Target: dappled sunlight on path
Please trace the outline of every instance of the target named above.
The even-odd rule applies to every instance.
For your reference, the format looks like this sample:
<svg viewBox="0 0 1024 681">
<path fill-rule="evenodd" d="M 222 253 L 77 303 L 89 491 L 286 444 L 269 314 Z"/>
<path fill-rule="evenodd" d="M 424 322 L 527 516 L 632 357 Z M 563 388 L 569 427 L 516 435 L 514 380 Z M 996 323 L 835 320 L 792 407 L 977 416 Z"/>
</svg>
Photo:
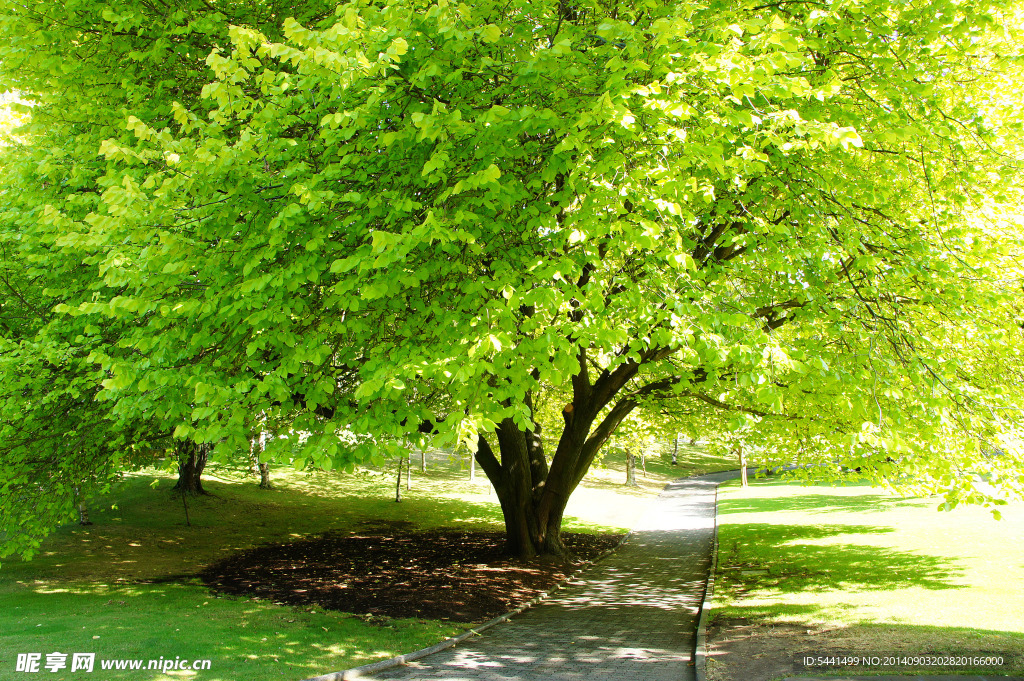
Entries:
<svg viewBox="0 0 1024 681">
<path fill-rule="evenodd" d="M 377 679 L 416 681 L 447 680 L 486 681 L 512 679 L 520 681 L 618 680 L 629 681 L 685 680 L 694 678 L 693 655 L 696 624 L 708 572 L 713 537 L 715 484 L 732 476 L 726 473 L 670 483 L 623 547 L 603 561 L 586 569 L 568 586 L 555 592 L 549 600 L 457 647 L 373 676 Z"/>
</svg>

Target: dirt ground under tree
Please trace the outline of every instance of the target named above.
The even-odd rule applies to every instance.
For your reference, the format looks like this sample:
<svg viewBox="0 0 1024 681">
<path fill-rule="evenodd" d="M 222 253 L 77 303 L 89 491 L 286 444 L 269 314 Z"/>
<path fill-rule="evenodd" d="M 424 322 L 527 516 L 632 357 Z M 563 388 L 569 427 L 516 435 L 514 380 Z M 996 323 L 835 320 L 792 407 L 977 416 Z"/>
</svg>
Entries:
<svg viewBox="0 0 1024 681">
<path fill-rule="evenodd" d="M 300 606 L 309 605 L 375 617 L 435 619 L 474 623 L 493 618 L 553 588 L 578 566 L 555 561 L 525 561 L 508 558 L 503 552 L 504 534 L 499 532 L 406 532 L 389 523 L 358 533 L 329 533 L 292 543 L 268 545 L 237 553 L 203 570 L 198 576 L 215 592 L 269 600 L 276 603 Z M 567 533 L 562 537 L 578 561 L 592 560 L 621 543 L 622 535 L 598 535 Z"/>
</svg>

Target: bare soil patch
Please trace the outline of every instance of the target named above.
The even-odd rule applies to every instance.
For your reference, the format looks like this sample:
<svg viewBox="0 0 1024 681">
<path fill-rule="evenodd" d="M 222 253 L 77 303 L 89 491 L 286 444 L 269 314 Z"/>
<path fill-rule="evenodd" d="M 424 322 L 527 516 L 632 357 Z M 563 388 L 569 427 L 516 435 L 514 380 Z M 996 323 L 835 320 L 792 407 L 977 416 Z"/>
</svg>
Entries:
<svg viewBox="0 0 1024 681">
<path fill-rule="evenodd" d="M 479 622 L 500 615 L 546 591 L 571 574 L 577 565 L 545 560 L 527 561 L 512 559 L 503 553 L 504 535 L 498 532 L 372 532 L 362 534 L 330 533 L 292 543 L 269 545 L 237 553 L 203 570 L 198 576 L 215 592 L 266 599 L 280 604 L 316 605 L 326 609 L 393 618 L 417 617 L 465 622 Z M 592 560 L 621 542 L 622 535 L 569 534 L 562 535 L 566 545 L 579 560 Z"/>
</svg>

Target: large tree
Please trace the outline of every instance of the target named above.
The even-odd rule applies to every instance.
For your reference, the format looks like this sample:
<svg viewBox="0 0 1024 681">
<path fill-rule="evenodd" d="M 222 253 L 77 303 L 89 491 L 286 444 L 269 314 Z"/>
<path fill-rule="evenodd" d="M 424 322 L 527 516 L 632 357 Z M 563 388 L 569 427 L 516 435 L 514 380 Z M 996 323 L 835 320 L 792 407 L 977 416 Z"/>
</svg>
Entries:
<svg viewBox="0 0 1024 681">
<path fill-rule="evenodd" d="M 510 550 L 521 555 L 564 554 L 559 532 L 564 506 L 605 442 L 630 412 L 715 410 L 745 415 L 780 433 L 802 433 L 822 459 L 888 451 L 910 461 L 916 478 L 957 498 L 990 499 L 972 476 L 983 464 L 1010 492 L 1021 491 L 1019 454 L 983 460 L 978 445 L 1016 427 L 1015 392 L 997 377 L 1015 366 L 1012 291 L 1018 287 L 1017 234 L 991 219 L 1015 169 L 1004 153 L 1014 144 L 984 88 L 1003 77 L 1006 11 L 1001 3 L 838 1 L 829 3 L 483 2 L 470 5 L 404 0 L 342 4 L 333 16 L 259 22 L 237 19 L 205 59 L 213 74 L 196 100 L 123 109 L 124 130 L 98 147 L 107 163 L 94 185 L 100 194 L 85 215 L 49 207 L 40 219 L 60 232 L 61 255 L 95 267 L 92 299 L 58 307 L 63 314 L 120 329 L 117 342 L 91 352 L 107 375 L 101 395 L 122 420 L 154 414 L 175 423 L 179 437 L 244 448 L 254 413 L 308 433 L 304 456 L 319 464 L 370 460 L 405 440 L 428 436 L 471 443 L 502 504 Z M 533 405 L 541 390 L 565 396 L 556 421 L 544 423 Z M 146 28 L 120 13 L 129 33 Z"/>
</svg>

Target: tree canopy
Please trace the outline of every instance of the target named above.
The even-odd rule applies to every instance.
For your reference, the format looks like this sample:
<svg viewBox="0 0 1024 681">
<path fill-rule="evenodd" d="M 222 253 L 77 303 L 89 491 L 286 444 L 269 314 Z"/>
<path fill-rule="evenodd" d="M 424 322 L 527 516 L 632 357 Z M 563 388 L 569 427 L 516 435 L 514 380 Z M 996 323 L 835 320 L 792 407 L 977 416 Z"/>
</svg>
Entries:
<svg viewBox="0 0 1024 681">
<path fill-rule="evenodd" d="M 947 493 L 949 501 L 1000 501 L 974 475 L 981 470 L 1007 494 L 1022 492 L 1021 456 L 1005 439 L 1019 426 L 1019 231 L 1012 218 L 1018 132 L 997 89 L 1013 83 L 1015 4 L 838 0 L 830 2 L 426 2 L 415 0 L 301 6 L 209 1 L 173 10 L 132 2 L 3 3 L 1 77 L 33 99 L 31 143 L 2 162 L 23 171 L 3 187 L 5 241 L 13 251 L 11 284 L 37 290 L 49 330 L 9 332 L 5 361 L 26 354 L 59 370 L 73 361 L 96 395 L 87 408 L 120 434 L 142 422 L 223 449 L 242 448 L 258 417 L 309 436 L 297 461 L 332 467 L 374 459 L 410 440 L 466 441 L 498 492 L 512 551 L 562 554 L 559 532 L 564 504 L 619 423 L 635 411 L 738 431 L 748 420 L 768 440 L 800 442 L 803 463 L 866 458 L 879 474 Z M 533 405 L 541 392 L 563 396 L 561 413 L 545 423 Z M 66 338 L 69 360 L 28 349 L 39 339 Z M 22 374 L 30 390 L 49 390 L 34 370 Z M 792 448 L 778 447 L 777 460 L 793 459 Z"/>
</svg>

